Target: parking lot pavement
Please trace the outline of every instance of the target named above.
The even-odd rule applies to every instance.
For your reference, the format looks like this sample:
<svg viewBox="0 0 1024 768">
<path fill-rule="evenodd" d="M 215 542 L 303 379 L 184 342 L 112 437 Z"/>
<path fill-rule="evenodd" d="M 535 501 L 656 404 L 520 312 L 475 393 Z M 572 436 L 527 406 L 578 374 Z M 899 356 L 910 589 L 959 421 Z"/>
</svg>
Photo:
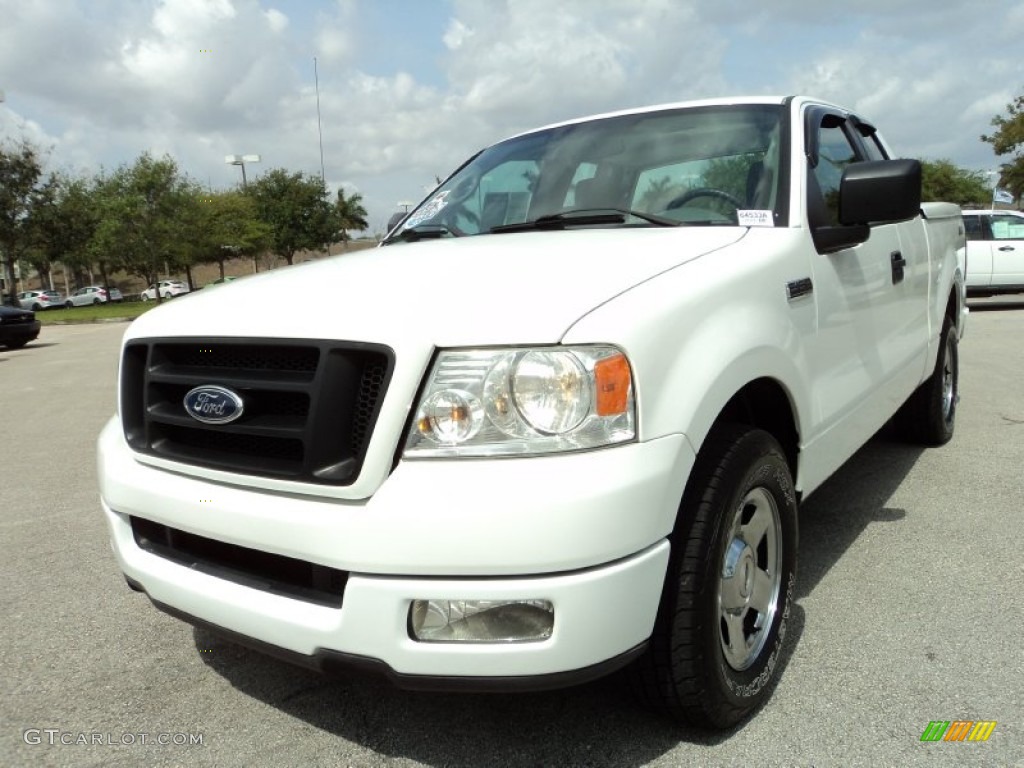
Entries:
<svg viewBox="0 0 1024 768">
<path fill-rule="evenodd" d="M 709 734 L 678 726 L 635 706 L 615 680 L 543 694 L 485 696 L 410 694 L 366 678 L 329 680 L 237 647 L 164 615 L 124 585 L 110 550 L 98 503 L 94 444 L 101 426 L 114 411 L 117 346 L 125 325 L 47 327 L 38 342 L 18 351 L 0 350 L 0 413 L 6 438 L 0 451 L 0 601 L 2 605 L 0 765 L 405 766 L 962 765 L 1024 765 L 1024 674 L 1020 631 L 1024 479 L 1024 305 L 1011 305 L 973 312 L 961 350 L 962 394 L 956 438 L 942 449 L 921 450 L 877 437 L 803 505 L 801 512 L 800 581 L 792 628 L 794 642 L 774 697 L 753 719 L 725 734 Z M 985 743 L 921 743 L 923 729 L 935 720 L 996 720 L 991 738 Z"/>
</svg>

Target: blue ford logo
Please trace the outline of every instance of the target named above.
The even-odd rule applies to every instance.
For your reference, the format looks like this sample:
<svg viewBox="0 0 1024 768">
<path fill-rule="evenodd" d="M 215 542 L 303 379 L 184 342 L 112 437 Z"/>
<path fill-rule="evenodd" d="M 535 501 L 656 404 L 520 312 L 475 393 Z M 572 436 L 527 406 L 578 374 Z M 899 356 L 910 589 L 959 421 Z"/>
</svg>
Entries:
<svg viewBox="0 0 1024 768">
<path fill-rule="evenodd" d="M 243 414 L 244 404 L 240 396 L 234 392 L 224 387 L 213 385 L 204 385 L 192 389 L 184 396 L 184 405 L 186 410 L 191 417 L 201 422 L 212 424 L 225 424 L 236 420 Z"/>
</svg>

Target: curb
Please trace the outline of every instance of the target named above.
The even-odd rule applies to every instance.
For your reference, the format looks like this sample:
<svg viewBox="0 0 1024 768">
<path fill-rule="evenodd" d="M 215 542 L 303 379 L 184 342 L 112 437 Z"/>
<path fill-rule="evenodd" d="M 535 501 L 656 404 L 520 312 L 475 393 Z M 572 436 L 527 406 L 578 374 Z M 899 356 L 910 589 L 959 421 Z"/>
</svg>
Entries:
<svg viewBox="0 0 1024 768">
<path fill-rule="evenodd" d="M 58 320 L 50 322 L 44 323 L 43 326 L 66 326 L 90 324 L 126 322 L 131 322 L 136 318 L 124 317 L 115 317 L 113 318 L 98 318 L 86 320 L 74 321 Z"/>
</svg>

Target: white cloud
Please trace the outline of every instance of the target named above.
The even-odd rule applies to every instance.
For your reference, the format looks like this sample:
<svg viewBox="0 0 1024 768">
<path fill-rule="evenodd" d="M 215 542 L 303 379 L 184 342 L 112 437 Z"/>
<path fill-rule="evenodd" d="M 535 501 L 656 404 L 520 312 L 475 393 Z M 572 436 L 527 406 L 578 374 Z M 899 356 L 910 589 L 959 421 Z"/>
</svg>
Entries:
<svg viewBox="0 0 1024 768">
<path fill-rule="evenodd" d="M 446 174 L 482 145 L 537 125 L 609 109 L 743 92 L 811 93 L 858 109 L 874 120 L 901 154 L 949 158 L 968 167 L 991 167 L 995 159 L 978 138 L 1024 84 L 1019 42 L 1024 36 L 1024 4 L 996 0 L 981 11 L 965 0 L 864 0 L 838 14 L 830 4 L 790 0 L 758 5 L 742 0 L 644 0 L 456 0 L 381 10 L 380 0 L 284 4 L 277 0 L 105 0 L 0 0 L 0 84 L 9 101 L 0 107 L 0 138 L 24 134 L 54 148 L 53 161 L 91 168 L 129 162 L 143 150 L 170 152 L 193 175 L 218 187 L 238 182 L 238 169 L 224 166 L 223 154 L 257 152 L 265 158 L 249 178 L 273 166 L 320 173 L 319 140 L 311 58 L 318 56 L 324 159 L 328 181 L 362 191 L 372 220 L 385 221 L 397 200 L 419 197 L 423 186 Z M 421 37 L 424 53 L 388 67 L 386 45 L 416 45 Z M 390 38 L 366 26 L 373 12 L 407 34 Z M 441 17 L 429 40 L 421 30 L 429 13 Z"/>
<path fill-rule="evenodd" d="M 264 14 L 271 30 L 275 33 L 279 34 L 285 31 L 289 22 L 288 18 L 284 13 L 272 8 L 265 11 Z"/>
</svg>

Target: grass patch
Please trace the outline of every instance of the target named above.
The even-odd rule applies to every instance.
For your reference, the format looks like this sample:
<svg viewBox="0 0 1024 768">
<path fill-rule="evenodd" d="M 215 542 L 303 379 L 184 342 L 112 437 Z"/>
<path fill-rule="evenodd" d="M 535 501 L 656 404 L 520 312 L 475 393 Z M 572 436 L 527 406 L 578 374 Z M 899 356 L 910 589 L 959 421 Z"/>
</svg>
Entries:
<svg viewBox="0 0 1024 768">
<path fill-rule="evenodd" d="M 36 316 L 44 326 L 63 323 L 85 323 L 100 322 L 110 319 L 133 319 L 156 306 L 156 302 L 123 302 L 58 309 L 52 309 L 36 312 Z"/>
</svg>

